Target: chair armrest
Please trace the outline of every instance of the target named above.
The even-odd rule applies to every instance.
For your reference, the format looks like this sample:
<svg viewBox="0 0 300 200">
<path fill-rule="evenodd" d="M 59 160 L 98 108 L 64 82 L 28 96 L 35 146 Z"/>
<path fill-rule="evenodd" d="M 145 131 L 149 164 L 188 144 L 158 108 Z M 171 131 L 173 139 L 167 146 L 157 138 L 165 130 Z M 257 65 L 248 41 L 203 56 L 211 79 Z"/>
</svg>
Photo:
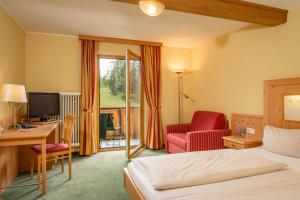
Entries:
<svg viewBox="0 0 300 200">
<path fill-rule="evenodd" d="M 222 137 L 231 135 L 231 130 L 229 129 L 225 129 L 223 130 L 214 130 L 204 131 L 188 132 L 187 135 L 187 150 L 190 151 L 200 151 L 209 150 L 222 149 L 224 148 L 224 144 L 223 139 Z"/>
<path fill-rule="evenodd" d="M 190 124 L 174 124 L 170 125 L 166 125 L 166 134 L 173 133 L 188 133 L 186 132 L 190 131 Z"/>
</svg>

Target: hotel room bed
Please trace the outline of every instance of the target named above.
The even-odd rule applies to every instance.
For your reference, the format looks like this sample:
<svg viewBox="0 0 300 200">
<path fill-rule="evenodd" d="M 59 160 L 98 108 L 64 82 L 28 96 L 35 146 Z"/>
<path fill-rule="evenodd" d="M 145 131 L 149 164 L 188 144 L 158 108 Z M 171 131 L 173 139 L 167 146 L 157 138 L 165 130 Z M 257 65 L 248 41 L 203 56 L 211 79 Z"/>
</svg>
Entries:
<svg viewBox="0 0 300 200">
<path fill-rule="evenodd" d="M 135 167 L 134 163 L 129 163 L 127 170 L 130 177 L 134 185 L 142 195 L 142 199 L 151 200 L 212 200 L 216 199 L 229 200 L 237 200 L 244 199 L 242 200 L 253 199 L 271 200 L 288 199 L 300 199 L 300 159 L 281 155 L 269 152 L 260 148 L 253 148 L 249 149 L 241 150 L 260 157 L 287 164 L 288 168 L 284 170 L 265 174 L 242 178 L 216 183 L 186 187 L 163 190 L 155 190 L 151 183 L 142 171 Z M 218 150 L 216 151 L 237 151 L 230 149 Z"/>
</svg>

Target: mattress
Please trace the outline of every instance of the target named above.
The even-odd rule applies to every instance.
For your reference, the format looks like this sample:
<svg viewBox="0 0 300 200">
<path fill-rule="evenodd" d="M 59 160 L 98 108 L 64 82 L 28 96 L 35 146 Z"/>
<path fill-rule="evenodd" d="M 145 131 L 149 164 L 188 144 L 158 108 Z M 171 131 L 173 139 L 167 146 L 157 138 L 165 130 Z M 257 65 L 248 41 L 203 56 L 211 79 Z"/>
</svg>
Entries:
<svg viewBox="0 0 300 200">
<path fill-rule="evenodd" d="M 240 150 L 275 161 L 285 163 L 288 165 L 287 170 L 280 171 L 266 174 L 243 178 L 211 184 L 202 185 L 180 188 L 165 190 L 155 190 L 144 174 L 136 168 L 133 163 L 128 163 L 128 172 L 131 177 L 139 189 L 147 200 L 212 200 L 216 199 L 229 200 L 253 200 L 251 199 L 260 200 L 279 200 L 283 199 L 298 200 L 300 199 L 300 159 L 295 158 L 272 153 L 259 148 L 252 148 L 250 149 Z M 224 150 L 216 150 L 219 151 L 236 151 L 231 149 L 226 149 Z"/>
</svg>

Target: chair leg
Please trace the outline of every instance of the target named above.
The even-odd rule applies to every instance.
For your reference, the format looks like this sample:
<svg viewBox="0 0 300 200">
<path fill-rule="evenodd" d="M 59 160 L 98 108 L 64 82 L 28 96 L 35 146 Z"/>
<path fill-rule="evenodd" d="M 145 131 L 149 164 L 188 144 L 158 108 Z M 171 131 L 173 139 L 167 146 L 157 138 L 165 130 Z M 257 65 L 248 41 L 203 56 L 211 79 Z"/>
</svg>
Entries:
<svg viewBox="0 0 300 200">
<path fill-rule="evenodd" d="M 33 178 L 34 168 L 34 163 L 35 155 L 32 155 L 31 162 L 31 171 L 30 169 L 31 174 L 31 178 Z"/>
<path fill-rule="evenodd" d="M 37 160 L 37 176 L 38 190 L 40 187 L 40 178 L 41 164 L 41 155 L 38 155 Z"/>
<path fill-rule="evenodd" d="M 115 145 L 115 134 L 113 137 L 113 148 Z"/>
<path fill-rule="evenodd" d="M 69 169 L 69 179 L 73 178 L 72 177 L 72 152 L 69 152 L 68 161 L 70 162 L 68 163 Z"/>
<path fill-rule="evenodd" d="M 61 158 L 61 172 L 64 173 L 64 158 Z"/>
<path fill-rule="evenodd" d="M 118 134 L 118 138 L 119 148 L 121 145 L 121 131 L 119 129 Z"/>
</svg>

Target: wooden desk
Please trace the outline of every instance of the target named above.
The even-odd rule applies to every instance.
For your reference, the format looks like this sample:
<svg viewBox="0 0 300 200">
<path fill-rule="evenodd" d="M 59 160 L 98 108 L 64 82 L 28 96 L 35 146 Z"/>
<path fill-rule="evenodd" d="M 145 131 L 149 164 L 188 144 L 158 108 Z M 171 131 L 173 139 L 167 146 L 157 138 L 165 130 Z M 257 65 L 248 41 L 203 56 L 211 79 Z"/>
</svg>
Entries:
<svg viewBox="0 0 300 200">
<path fill-rule="evenodd" d="M 41 145 L 42 153 L 42 190 L 45 195 L 46 191 L 46 139 L 48 135 L 52 132 L 57 129 L 58 125 L 57 123 L 55 124 L 48 124 L 39 126 L 36 128 L 32 129 L 28 129 L 23 131 L 11 129 L 7 130 L 7 132 L 3 134 L 0 134 L 0 147 L 15 146 L 26 145 L 30 145 L 37 144 Z M 29 164 L 30 160 L 28 160 Z"/>
<path fill-rule="evenodd" d="M 24 145 L 18 147 L 18 172 L 21 173 L 29 173 L 31 168 L 31 163 L 27 161 L 32 159 L 34 156 L 34 155 L 31 148 L 34 145 Z M 38 126 L 49 124 L 57 124 L 57 128 L 50 134 L 47 137 L 46 143 L 49 144 L 55 144 L 59 143 L 60 139 L 60 125 L 62 121 L 60 120 L 49 120 L 45 122 L 27 122 L 29 123 Z M 55 163 L 54 161 L 51 161 L 47 162 L 47 170 L 53 169 Z M 34 159 L 35 161 L 34 167 L 36 171 L 37 165 L 36 159 Z"/>
</svg>

